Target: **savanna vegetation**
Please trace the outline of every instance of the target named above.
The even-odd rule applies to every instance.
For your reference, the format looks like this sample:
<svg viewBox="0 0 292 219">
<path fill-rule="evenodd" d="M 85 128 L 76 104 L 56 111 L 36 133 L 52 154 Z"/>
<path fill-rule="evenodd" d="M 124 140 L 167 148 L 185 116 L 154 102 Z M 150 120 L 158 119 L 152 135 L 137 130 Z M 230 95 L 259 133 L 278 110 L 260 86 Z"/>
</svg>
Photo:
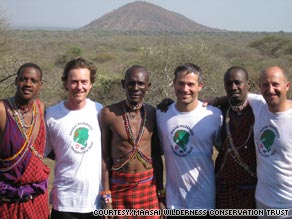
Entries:
<svg viewBox="0 0 292 219">
<path fill-rule="evenodd" d="M 258 73 L 265 67 L 269 65 L 279 65 L 285 68 L 289 74 L 290 80 L 292 79 L 292 33 L 279 32 L 275 33 L 229 32 L 213 33 L 175 34 L 153 35 L 128 33 L 117 33 L 113 34 L 97 32 L 84 32 L 75 30 L 67 31 L 27 30 L 10 30 L 5 18 L 0 16 L 0 99 L 13 95 L 15 91 L 14 80 L 17 69 L 26 62 L 33 62 L 40 65 L 44 73 L 44 85 L 39 97 L 49 106 L 56 103 L 65 97 L 61 81 L 61 76 L 65 63 L 75 57 L 81 56 L 92 61 L 97 67 L 97 78 L 90 96 L 94 100 L 98 101 L 105 105 L 121 100 L 125 98 L 120 82 L 126 69 L 133 64 L 139 64 L 145 66 L 151 73 L 152 87 L 145 100 L 149 103 L 155 105 L 161 100 L 166 97 L 174 98 L 172 86 L 173 73 L 177 65 L 186 62 L 192 62 L 202 67 L 205 77 L 205 85 L 201 94 L 203 99 L 224 94 L 223 81 L 223 73 L 232 65 L 239 65 L 244 67 L 249 71 L 252 82 L 252 91 L 257 92 L 257 83 Z M 46 159 L 47 164 L 53 169 L 54 162 Z M 51 172 L 49 188 L 51 190 L 53 174 Z M 292 88 L 288 98 L 292 98 Z"/>
<path fill-rule="evenodd" d="M 44 72 L 44 85 L 40 96 L 48 106 L 56 103 L 64 97 L 64 92 L 61 82 L 61 76 L 64 65 L 67 61 L 75 57 L 81 56 L 92 61 L 98 69 L 98 76 L 90 97 L 106 105 L 125 98 L 120 83 L 125 69 L 134 64 L 144 65 L 151 73 L 152 88 L 145 101 L 154 105 L 165 97 L 173 97 L 172 80 L 175 67 L 184 62 L 192 62 L 202 67 L 205 75 L 205 86 L 202 93 L 202 98 L 206 98 L 224 94 L 223 83 L 223 75 L 226 69 L 232 65 L 239 65 L 245 67 L 249 72 L 253 83 L 252 90 L 257 92 L 257 79 L 259 71 L 266 66 L 276 64 L 285 68 L 289 72 L 290 80 L 292 73 L 292 33 L 279 32 L 275 33 L 228 32 L 214 33 L 174 34 L 151 35 L 139 34 L 88 32 L 74 30 L 66 31 L 31 30 L 10 30 L 4 18 L 0 18 L 0 99 L 14 94 L 14 76 L 19 66 L 26 62 L 34 62 L 40 65 Z M 292 98 L 291 91 L 288 98 Z"/>
</svg>

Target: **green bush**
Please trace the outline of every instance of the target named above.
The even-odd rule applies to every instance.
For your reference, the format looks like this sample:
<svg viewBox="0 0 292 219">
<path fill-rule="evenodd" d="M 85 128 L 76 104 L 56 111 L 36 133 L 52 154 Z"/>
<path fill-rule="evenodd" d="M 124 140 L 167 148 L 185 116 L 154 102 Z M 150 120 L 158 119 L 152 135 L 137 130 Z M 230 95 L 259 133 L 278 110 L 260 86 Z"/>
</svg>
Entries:
<svg viewBox="0 0 292 219">
<path fill-rule="evenodd" d="M 249 46 L 258 50 L 261 54 L 269 57 L 276 58 L 280 57 L 284 52 L 287 46 L 291 41 L 285 38 L 277 36 L 268 36 L 254 41 L 249 44 Z"/>
</svg>

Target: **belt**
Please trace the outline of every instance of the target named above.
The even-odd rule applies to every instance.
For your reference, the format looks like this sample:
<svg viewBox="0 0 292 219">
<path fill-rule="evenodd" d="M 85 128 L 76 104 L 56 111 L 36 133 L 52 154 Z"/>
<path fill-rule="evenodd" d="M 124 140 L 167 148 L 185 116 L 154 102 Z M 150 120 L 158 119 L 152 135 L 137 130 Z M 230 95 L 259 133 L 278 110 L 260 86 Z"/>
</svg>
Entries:
<svg viewBox="0 0 292 219">
<path fill-rule="evenodd" d="M 40 194 L 29 194 L 31 195 L 26 195 L 20 198 L 21 197 L 6 197 L 4 196 L 0 197 L 0 202 L 9 203 L 18 203 L 27 202 L 34 199 L 35 198 Z"/>
<path fill-rule="evenodd" d="M 152 176 L 148 178 L 137 182 L 128 182 L 124 180 L 116 179 L 112 178 L 111 181 L 111 183 L 124 184 L 140 184 L 145 183 L 154 179 L 154 176 Z"/>
</svg>

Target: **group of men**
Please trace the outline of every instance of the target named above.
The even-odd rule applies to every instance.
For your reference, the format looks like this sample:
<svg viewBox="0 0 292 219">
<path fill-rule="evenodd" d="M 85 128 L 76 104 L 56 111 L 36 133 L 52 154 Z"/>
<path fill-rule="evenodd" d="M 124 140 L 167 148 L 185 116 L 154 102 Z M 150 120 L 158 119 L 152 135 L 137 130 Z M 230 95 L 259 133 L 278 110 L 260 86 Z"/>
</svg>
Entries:
<svg viewBox="0 0 292 219">
<path fill-rule="evenodd" d="M 43 162 L 43 155 L 55 160 L 54 180 L 50 198 L 52 206 L 51 218 L 96 218 L 95 209 L 198 209 L 233 208 L 250 209 L 256 207 L 262 209 L 290 209 L 288 218 L 292 218 L 292 170 L 292 129 L 290 123 L 292 116 L 292 102 L 286 98 L 290 83 L 284 70 L 277 66 L 267 67 L 260 75 L 259 84 L 262 95 L 248 94 L 249 80 L 247 71 L 243 68 L 234 66 L 227 70 L 223 77 L 227 98 L 214 98 L 222 110 L 210 105 L 206 106 L 199 99 L 199 94 L 203 87 L 203 73 L 199 66 L 189 63 L 178 66 L 175 70 L 173 83 L 176 97 L 176 101 L 169 106 L 167 111 L 163 112 L 143 102 L 144 97 L 151 86 L 148 72 L 143 66 L 135 65 L 126 70 L 122 85 L 126 93 L 126 99 L 105 107 L 89 99 L 88 95 L 95 80 L 96 68 L 89 62 L 81 58 L 76 58 L 67 63 L 62 76 L 63 85 L 67 92 L 67 98 L 56 105 L 48 108 L 45 113 L 44 105 L 37 97 L 42 84 L 42 69 L 34 63 L 25 64 L 19 68 L 15 82 L 16 92 L 13 97 L 0 101 L 0 218 L 48 218 L 48 177 L 50 170 Z M 162 155 L 166 158 L 166 190 L 164 190 Z M 219 152 L 214 168 L 212 157 L 214 144 Z M 139 218 L 160 218 L 151 216 Z M 204 217 L 213 217 L 207 213 Z"/>
</svg>

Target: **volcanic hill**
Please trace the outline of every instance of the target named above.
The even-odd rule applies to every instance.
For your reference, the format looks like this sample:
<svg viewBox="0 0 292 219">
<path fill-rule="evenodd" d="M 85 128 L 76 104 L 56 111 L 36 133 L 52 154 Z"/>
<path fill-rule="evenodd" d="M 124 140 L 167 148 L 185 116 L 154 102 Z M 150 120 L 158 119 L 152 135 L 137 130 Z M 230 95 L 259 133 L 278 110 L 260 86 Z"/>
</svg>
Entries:
<svg viewBox="0 0 292 219">
<path fill-rule="evenodd" d="M 223 30 L 213 28 L 202 25 L 195 22 L 189 19 L 184 16 L 174 12 L 165 9 L 156 5 L 143 1 L 138 1 L 129 3 L 91 22 L 87 25 L 80 28 L 78 30 L 113 32 L 127 32 L 134 33 L 132 32 L 153 33 L 182 33 L 205 32 L 222 32 Z"/>
</svg>

